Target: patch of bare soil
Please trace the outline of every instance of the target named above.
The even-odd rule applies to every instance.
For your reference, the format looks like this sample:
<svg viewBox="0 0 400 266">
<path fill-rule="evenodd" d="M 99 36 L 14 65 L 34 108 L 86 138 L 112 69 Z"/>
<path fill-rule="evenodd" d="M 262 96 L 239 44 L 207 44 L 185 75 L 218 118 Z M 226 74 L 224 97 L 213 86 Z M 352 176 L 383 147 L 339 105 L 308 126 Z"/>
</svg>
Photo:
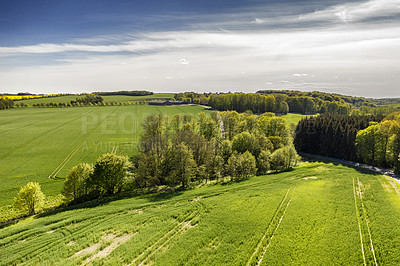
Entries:
<svg viewBox="0 0 400 266">
<path fill-rule="evenodd" d="M 301 178 L 305 180 L 314 179 L 318 179 L 318 177 L 316 176 L 309 176 L 307 177 Z"/>
<path fill-rule="evenodd" d="M 129 234 L 123 235 L 118 237 L 113 234 L 112 234 L 105 236 L 103 239 L 107 241 L 112 241 L 111 244 L 106 247 L 87 259 L 85 261 L 83 264 L 86 264 L 90 262 L 99 258 L 104 258 L 111 254 L 113 250 L 114 250 L 118 247 L 126 242 L 132 238 L 134 234 Z"/>
</svg>

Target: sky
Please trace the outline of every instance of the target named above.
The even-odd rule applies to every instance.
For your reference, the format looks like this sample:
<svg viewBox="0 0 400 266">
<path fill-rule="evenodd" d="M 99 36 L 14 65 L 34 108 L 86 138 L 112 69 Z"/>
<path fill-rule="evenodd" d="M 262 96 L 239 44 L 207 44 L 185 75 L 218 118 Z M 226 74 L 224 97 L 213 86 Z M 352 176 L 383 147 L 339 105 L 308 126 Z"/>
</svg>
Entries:
<svg viewBox="0 0 400 266">
<path fill-rule="evenodd" d="M 156 92 L 176 92 L 187 91 L 210 92 L 251 92 L 268 89 L 292 89 L 306 91 L 314 90 L 366 97 L 400 97 L 400 0 L 360 0 L 354 1 L 332 0 L 263 0 L 206 0 L 198 1 L 176 0 L 163 1 L 158 0 L 0 0 L 0 93 L 30 92 L 35 93 L 76 93 L 98 91 L 133 90 L 148 90 Z"/>
</svg>

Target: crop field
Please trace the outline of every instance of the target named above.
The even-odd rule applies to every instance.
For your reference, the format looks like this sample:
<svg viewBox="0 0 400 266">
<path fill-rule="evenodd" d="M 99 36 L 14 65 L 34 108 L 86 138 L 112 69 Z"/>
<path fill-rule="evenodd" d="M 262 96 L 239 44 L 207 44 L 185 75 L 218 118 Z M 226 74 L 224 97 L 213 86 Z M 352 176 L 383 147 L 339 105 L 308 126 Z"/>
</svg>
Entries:
<svg viewBox="0 0 400 266">
<path fill-rule="evenodd" d="M 50 97 L 58 96 L 58 94 L 50 94 L 46 95 L 0 95 L 0 99 L 5 99 L 16 100 L 27 99 L 25 100 L 32 99 L 36 99 Z"/>
<path fill-rule="evenodd" d="M 94 163 L 97 157 L 103 153 L 110 152 L 114 149 L 131 156 L 135 153 L 141 130 L 142 120 L 151 113 L 162 113 L 173 116 L 178 113 L 189 113 L 195 116 L 205 108 L 198 106 L 182 106 L 160 107 L 145 105 L 132 105 L 128 106 L 77 107 L 63 108 L 30 108 L 2 110 L 0 114 L 0 180 L 2 184 L 0 188 L 0 206 L 11 204 L 20 187 L 31 181 L 39 182 L 45 195 L 54 195 L 61 192 L 64 177 L 69 169 L 81 162 Z"/>
<path fill-rule="evenodd" d="M 113 101 L 118 102 L 139 101 L 143 100 L 164 99 L 168 99 L 173 98 L 174 94 L 160 93 L 156 93 L 152 95 L 142 96 L 129 96 L 119 95 L 101 96 L 104 100 L 105 102 L 109 102 Z M 52 102 L 53 103 L 68 103 L 72 100 L 74 100 L 78 97 L 82 97 L 84 96 L 76 95 L 63 95 L 63 96 L 43 98 L 37 98 L 17 101 L 16 103 L 20 103 L 29 104 L 31 107 L 33 104 L 37 104 L 44 103 L 44 104 Z"/>
<path fill-rule="evenodd" d="M 222 183 L 186 191 L 88 203 L 62 210 L 40 215 L 0 230 L 0 252 L 1 264 L 66 265 L 88 264 L 135 265 L 151 264 L 158 265 L 219 265 L 223 264 L 238 265 L 278 265 L 294 264 L 327 265 L 337 264 L 346 265 L 400 265 L 400 228 L 397 224 L 400 218 L 400 192 L 398 184 L 388 177 L 344 166 L 315 162 L 303 164 L 292 171 L 256 177 L 240 182 Z"/>
</svg>

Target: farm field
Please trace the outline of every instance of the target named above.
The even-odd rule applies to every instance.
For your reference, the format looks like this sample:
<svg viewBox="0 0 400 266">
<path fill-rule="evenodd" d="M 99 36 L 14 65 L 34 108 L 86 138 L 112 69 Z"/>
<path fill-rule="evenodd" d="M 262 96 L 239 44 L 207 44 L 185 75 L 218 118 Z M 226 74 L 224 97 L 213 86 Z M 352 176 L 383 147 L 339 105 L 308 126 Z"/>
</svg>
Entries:
<svg viewBox="0 0 400 266">
<path fill-rule="evenodd" d="M 161 99 L 166 99 L 173 98 L 174 94 L 160 93 L 156 93 L 152 95 L 142 96 L 131 96 L 119 95 L 101 96 L 104 100 L 105 102 L 109 102 L 113 101 L 117 102 L 138 101 L 144 100 Z M 48 103 L 68 103 L 72 100 L 74 100 L 78 97 L 83 97 L 79 95 L 63 95 L 63 96 L 44 98 L 29 99 L 25 100 L 16 101 L 15 103 L 20 103 L 29 104 L 31 107 L 33 104 Z"/>
<path fill-rule="evenodd" d="M 66 210 L 52 212 L 37 216 L 0 230 L 0 252 L 1 264 L 7 265 L 21 263 L 31 265 L 77 265 L 82 263 L 116 265 L 140 265 L 144 264 L 165 265 L 219 265 L 223 264 L 238 265 L 274 265 L 297 264 L 330 265 L 334 264 L 349 265 L 373 264 L 400 265 L 400 228 L 396 225 L 400 218 L 400 193 L 398 184 L 388 177 L 344 166 L 315 162 L 304 163 L 292 171 L 256 177 L 240 182 L 223 183 L 174 193 L 153 195 L 82 204 Z"/>
<path fill-rule="evenodd" d="M 127 106 L 80 107 L 60 108 L 30 108 L 1 110 L 0 115 L 0 168 L 0 179 L 2 183 L 0 190 L 0 206 L 11 204 L 20 187 L 31 181 L 39 182 L 46 196 L 60 194 L 63 183 L 63 179 L 68 171 L 75 165 L 81 162 L 93 163 L 99 155 L 111 151 L 117 147 L 118 151 L 131 156 L 135 153 L 141 130 L 142 120 L 151 113 L 162 113 L 173 116 L 178 113 L 189 113 L 195 115 L 206 108 L 198 106 L 181 106 L 161 107 L 145 105 L 131 105 Z"/>
</svg>

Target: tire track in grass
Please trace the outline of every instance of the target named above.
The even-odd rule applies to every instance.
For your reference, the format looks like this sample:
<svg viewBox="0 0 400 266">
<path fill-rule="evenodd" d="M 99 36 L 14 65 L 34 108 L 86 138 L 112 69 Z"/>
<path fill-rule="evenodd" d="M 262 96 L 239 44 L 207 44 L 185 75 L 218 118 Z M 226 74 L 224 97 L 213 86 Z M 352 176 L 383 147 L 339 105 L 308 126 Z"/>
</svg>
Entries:
<svg viewBox="0 0 400 266">
<path fill-rule="evenodd" d="M 290 204 L 292 195 L 296 187 L 290 186 L 285 195 L 276 210 L 272 218 L 269 223 L 264 235 L 260 240 L 256 248 L 250 257 L 246 264 L 247 266 L 255 264 L 260 265 L 263 259 L 266 252 L 269 247 L 274 236 L 277 231 Z M 260 258 L 253 264 L 254 259 L 257 259 L 257 255 L 261 252 Z M 276 226 L 274 228 L 273 226 L 276 222 Z M 283 206 L 285 206 L 283 210 L 282 209 Z M 278 216 L 280 218 L 277 220 Z M 272 233 L 271 231 L 272 228 Z"/>
<path fill-rule="evenodd" d="M 353 176 L 353 191 L 355 203 L 356 213 L 358 222 L 360 238 L 362 252 L 364 265 L 370 260 L 371 255 L 367 256 L 367 251 L 372 253 L 373 262 L 367 263 L 377 265 L 378 265 L 375 251 L 373 243 L 371 230 L 370 223 L 366 209 L 363 200 L 363 194 L 362 187 L 363 185 L 357 176 L 357 184 Z M 363 227 L 366 228 L 368 235 L 368 240 L 363 238 Z M 369 248 L 364 248 L 364 241 L 369 241 Z"/>
<path fill-rule="evenodd" d="M 12 261 L 10 261 L 10 264 L 15 264 L 21 257 L 25 258 L 29 254 L 30 259 L 36 258 L 41 254 L 46 251 L 48 252 L 56 249 L 59 245 L 77 238 L 85 237 L 88 228 L 94 232 L 98 226 L 98 230 L 102 230 L 101 227 L 103 224 L 108 222 L 115 218 L 115 213 L 114 215 L 106 214 L 102 214 L 104 215 L 95 216 L 88 218 L 84 222 L 93 221 L 76 229 L 70 236 L 58 238 L 54 239 L 55 238 L 47 239 L 43 239 L 41 244 L 26 250 L 26 247 L 22 247 L 23 249 L 22 255 L 20 258 L 16 258 Z M 60 228 L 66 228 L 69 225 L 66 225 Z M 34 250 L 30 249 L 34 248 Z"/>
<path fill-rule="evenodd" d="M 53 180 L 57 179 L 57 175 L 65 166 L 79 149 L 85 142 L 98 128 L 106 119 L 113 115 L 118 108 L 120 106 L 117 106 L 110 115 L 107 116 L 96 124 L 96 125 L 86 136 L 81 142 L 77 144 L 74 148 L 66 157 L 53 171 L 49 176 L 48 178 L 52 179 Z"/>
<path fill-rule="evenodd" d="M 81 116 L 74 118 L 58 126 L 53 128 L 38 136 L 34 137 L 12 150 L 0 157 L 0 161 L 4 160 L 5 159 L 16 152 L 22 149 L 33 142 L 38 140 L 51 132 L 52 132 L 63 127 L 68 124 L 80 118 Z M 90 113 L 95 111 L 96 110 L 92 110 Z"/>
<path fill-rule="evenodd" d="M 186 228 L 191 225 L 191 223 L 195 217 L 199 216 L 199 215 L 198 211 L 194 211 L 188 215 L 182 222 L 175 226 L 170 230 L 159 238 L 151 245 L 148 247 L 137 256 L 133 259 L 133 261 L 129 264 L 127 265 L 142 265 L 153 255 L 164 246 L 169 242 L 177 235 L 181 232 Z"/>
<path fill-rule="evenodd" d="M 363 243 L 362 231 L 360 217 L 359 211 L 357 206 L 357 201 L 356 190 L 354 176 L 353 179 L 353 190 L 355 206 L 357 220 L 358 224 L 360 239 L 361 248 L 363 259 L 363 264 L 366 265 L 366 260 Z"/>
<path fill-rule="evenodd" d="M 371 249 L 373 256 L 375 265 L 378 265 L 375 253 L 375 251 L 373 243 L 372 236 L 371 232 L 369 219 L 367 214 L 363 200 L 362 191 L 362 186 L 363 186 L 358 177 L 357 176 L 359 195 L 361 204 L 363 211 L 363 213 L 369 237 Z"/>
<path fill-rule="evenodd" d="M 392 178 L 388 177 L 387 176 L 388 181 L 392 187 L 395 191 L 398 197 L 400 198 L 400 191 L 398 187 L 397 188 L 397 184 Z"/>
<path fill-rule="evenodd" d="M 30 260 L 38 256 L 42 253 L 46 251 L 50 251 L 56 249 L 57 249 L 58 245 L 62 244 L 66 241 L 73 240 L 71 239 L 82 237 L 86 234 L 86 229 L 89 228 L 93 230 L 98 226 L 100 226 L 106 222 L 116 217 L 113 215 L 102 215 L 100 216 L 95 216 L 90 218 L 84 221 L 89 221 L 95 219 L 92 223 L 87 224 L 73 232 L 73 234 L 68 237 L 62 237 L 54 239 L 55 238 L 47 239 L 43 239 L 41 244 L 30 248 L 34 248 L 34 250 L 27 249 L 24 247 L 23 253 L 22 257 L 26 257 L 29 253 Z M 13 260 L 12 264 L 16 262 Z M 19 258 L 15 259 L 18 260 Z"/>
</svg>

